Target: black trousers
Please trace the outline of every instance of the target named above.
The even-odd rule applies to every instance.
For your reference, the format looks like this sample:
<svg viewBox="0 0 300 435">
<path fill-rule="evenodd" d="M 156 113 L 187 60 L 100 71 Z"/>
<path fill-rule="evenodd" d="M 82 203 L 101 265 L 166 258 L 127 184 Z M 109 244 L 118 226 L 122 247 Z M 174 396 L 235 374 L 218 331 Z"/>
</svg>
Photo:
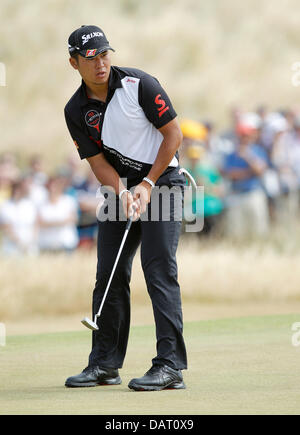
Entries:
<svg viewBox="0 0 300 435">
<path fill-rule="evenodd" d="M 174 213 L 174 201 L 171 205 L 171 220 L 148 221 L 140 220 L 133 222 L 127 238 L 104 303 L 100 318 L 98 319 L 99 331 L 93 331 L 92 350 L 89 357 L 89 365 L 97 365 L 107 368 L 121 368 L 126 354 L 130 324 L 130 282 L 133 259 L 140 244 L 141 244 L 141 262 L 147 287 L 152 303 L 156 328 L 157 354 L 152 360 L 152 364 L 165 364 L 175 369 L 187 369 L 186 349 L 183 337 L 183 325 L 180 289 L 177 279 L 177 271 L 176 252 L 181 231 L 181 221 L 172 220 Z M 98 259 L 96 281 L 93 297 L 93 317 L 98 311 L 124 234 L 126 222 L 122 221 L 110 221 L 99 222 L 98 241 Z"/>
</svg>

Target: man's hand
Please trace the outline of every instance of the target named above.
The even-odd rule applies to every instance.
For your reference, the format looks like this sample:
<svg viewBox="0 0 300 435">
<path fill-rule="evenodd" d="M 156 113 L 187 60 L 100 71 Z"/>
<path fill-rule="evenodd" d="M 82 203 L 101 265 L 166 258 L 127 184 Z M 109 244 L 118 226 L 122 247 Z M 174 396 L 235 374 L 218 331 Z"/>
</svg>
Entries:
<svg viewBox="0 0 300 435">
<path fill-rule="evenodd" d="M 140 204 L 139 200 L 135 201 L 134 200 L 132 195 L 130 191 L 127 191 L 123 194 L 121 199 L 124 213 L 127 218 L 132 215 L 133 215 L 133 221 L 136 221 L 140 216 Z"/>
<path fill-rule="evenodd" d="M 121 199 L 125 215 L 127 218 L 133 214 L 133 222 L 141 217 L 139 216 L 146 211 L 148 203 L 150 202 L 152 188 L 150 184 L 145 181 L 142 182 L 136 186 L 132 195 L 130 191 L 124 192 Z"/>
<path fill-rule="evenodd" d="M 138 204 L 139 208 L 139 214 L 141 214 L 145 212 L 147 208 L 148 203 L 150 202 L 152 187 L 148 182 L 144 181 L 143 181 L 135 187 L 133 195 L 133 201 Z"/>
<path fill-rule="evenodd" d="M 261 176 L 266 169 L 267 169 L 267 165 L 265 161 L 251 152 L 251 150 L 247 147 L 241 147 L 238 151 L 238 155 L 245 160 L 248 164 L 253 173 L 257 176 Z"/>
</svg>

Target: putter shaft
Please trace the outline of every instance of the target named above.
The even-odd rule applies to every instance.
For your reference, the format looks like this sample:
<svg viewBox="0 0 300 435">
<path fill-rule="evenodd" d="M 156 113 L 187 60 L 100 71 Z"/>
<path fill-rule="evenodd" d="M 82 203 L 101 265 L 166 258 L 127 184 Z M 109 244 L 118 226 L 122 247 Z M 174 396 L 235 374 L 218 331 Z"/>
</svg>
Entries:
<svg viewBox="0 0 300 435">
<path fill-rule="evenodd" d="M 117 256 L 114 265 L 103 297 L 98 311 L 95 315 L 94 318 L 94 322 L 88 318 L 86 317 L 81 321 L 83 325 L 92 330 L 98 330 L 97 320 L 100 316 L 106 297 L 116 268 L 126 240 L 128 234 L 132 223 L 133 217 L 133 213 L 128 219 L 123 237 Z M 134 211 L 134 206 L 133 209 Z"/>
</svg>

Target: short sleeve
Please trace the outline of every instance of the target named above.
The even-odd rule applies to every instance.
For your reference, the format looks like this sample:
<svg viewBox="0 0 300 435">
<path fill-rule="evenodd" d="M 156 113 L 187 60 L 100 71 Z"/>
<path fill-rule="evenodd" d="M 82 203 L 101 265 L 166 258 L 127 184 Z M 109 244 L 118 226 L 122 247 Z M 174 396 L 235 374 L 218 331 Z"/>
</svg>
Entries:
<svg viewBox="0 0 300 435">
<path fill-rule="evenodd" d="M 162 127 L 175 118 L 177 115 L 167 94 L 160 84 L 157 79 L 149 75 L 144 75 L 146 76 L 141 77 L 139 87 L 139 103 L 143 110 L 148 120 L 158 129 Z"/>
<path fill-rule="evenodd" d="M 64 112 L 67 126 L 71 136 L 77 149 L 81 159 L 83 159 L 94 156 L 102 152 L 101 145 L 96 143 L 93 138 L 88 136 L 70 117 L 66 108 Z"/>
<path fill-rule="evenodd" d="M 12 220 L 13 212 L 8 201 L 5 201 L 0 209 L 0 223 L 4 225 L 10 224 Z"/>
<path fill-rule="evenodd" d="M 231 154 L 227 155 L 226 154 L 223 164 L 223 170 L 226 171 L 226 172 L 231 170 L 233 166 L 233 155 Z"/>
<path fill-rule="evenodd" d="M 68 205 L 69 210 L 70 214 L 74 213 L 76 214 L 78 210 L 78 206 L 77 202 L 74 197 L 73 197 L 69 195 L 65 195 L 66 197 L 66 202 Z"/>
<path fill-rule="evenodd" d="M 268 158 L 267 154 L 263 148 L 259 146 L 253 146 L 253 152 L 254 156 L 263 161 L 264 163 L 268 163 Z"/>
</svg>

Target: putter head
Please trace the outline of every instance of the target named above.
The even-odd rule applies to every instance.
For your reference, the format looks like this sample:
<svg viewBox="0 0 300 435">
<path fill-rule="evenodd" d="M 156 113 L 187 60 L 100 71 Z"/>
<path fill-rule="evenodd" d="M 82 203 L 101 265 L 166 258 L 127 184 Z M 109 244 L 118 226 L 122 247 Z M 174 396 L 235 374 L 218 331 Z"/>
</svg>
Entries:
<svg viewBox="0 0 300 435">
<path fill-rule="evenodd" d="M 81 323 L 88 328 L 95 331 L 99 329 L 97 324 L 88 318 L 86 316 L 85 318 L 81 320 Z"/>
</svg>

